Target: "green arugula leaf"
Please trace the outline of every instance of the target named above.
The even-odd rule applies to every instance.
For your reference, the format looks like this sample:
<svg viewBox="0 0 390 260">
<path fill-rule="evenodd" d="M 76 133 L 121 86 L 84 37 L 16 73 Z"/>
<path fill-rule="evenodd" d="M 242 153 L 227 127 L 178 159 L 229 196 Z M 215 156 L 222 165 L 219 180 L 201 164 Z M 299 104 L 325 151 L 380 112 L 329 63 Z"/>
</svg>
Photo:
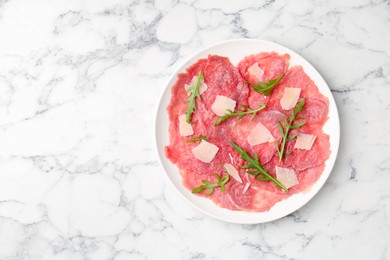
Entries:
<svg viewBox="0 0 390 260">
<path fill-rule="evenodd" d="M 244 150 L 239 146 L 232 141 L 231 140 L 230 145 L 242 156 L 240 157 L 249 163 L 245 165 L 241 168 L 247 169 L 251 169 L 251 171 L 247 171 L 248 174 L 255 175 L 260 175 L 262 176 L 258 176 L 254 179 L 261 181 L 270 181 L 274 182 L 276 186 L 287 192 L 288 190 L 286 187 L 275 178 L 271 175 L 263 168 L 258 159 L 258 156 L 256 152 L 254 154 L 252 158 L 245 150 Z"/>
<path fill-rule="evenodd" d="M 207 180 L 202 180 L 203 185 L 201 185 L 197 187 L 192 190 L 192 193 L 199 193 L 206 189 L 208 189 L 208 191 L 206 193 L 207 196 L 211 195 L 214 191 L 215 188 L 219 187 L 221 188 L 221 192 L 224 192 L 225 190 L 225 185 L 229 180 L 229 175 L 226 170 L 225 167 L 222 166 L 224 169 L 226 173 L 223 177 L 222 175 L 222 177 L 215 173 L 214 172 L 214 177 L 215 177 L 217 181 L 216 183 L 212 183 Z"/>
<path fill-rule="evenodd" d="M 277 141 L 276 146 L 279 157 L 279 161 L 280 163 L 282 159 L 287 157 L 291 152 L 287 153 L 285 153 L 285 147 L 287 142 L 291 141 L 299 135 L 296 133 L 290 136 L 289 135 L 291 129 L 296 129 L 301 127 L 305 125 L 307 121 L 302 121 L 298 123 L 294 124 L 295 119 L 301 119 L 304 117 L 300 116 L 297 117 L 298 113 L 302 111 L 305 103 L 305 99 L 303 97 L 298 104 L 295 107 L 290 116 L 290 120 L 285 119 L 284 122 L 284 128 L 281 123 L 282 122 L 278 122 L 278 128 L 280 133 L 282 137 L 282 141 L 283 142 L 279 143 Z"/>
<path fill-rule="evenodd" d="M 205 140 L 209 139 L 207 138 L 209 137 L 200 135 L 189 139 L 186 139 L 185 142 L 195 142 Z"/>
<path fill-rule="evenodd" d="M 251 120 L 254 118 L 259 111 L 265 108 L 265 104 L 260 103 L 258 106 L 260 106 L 256 109 L 252 109 L 244 105 L 240 105 L 242 108 L 242 110 L 238 110 L 235 114 L 232 110 L 228 110 L 229 113 L 228 113 L 223 116 L 218 118 L 214 125 L 214 126 L 218 126 L 221 123 L 229 118 L 236 117 L 238 116 L 238 120 L 241 120 L 245 115 L 250 114 L 251 114 Z"/>
<path fill-rule="evenodd" d="M 271 91 L 279 84 L 280 80 L 284 77 L 284 73 L 283 72 L 280 76 L 272 80 L 267 80 L 269 81 L 267 83 L 259 82 L 256 85 L 250 82 L 247 82 L 247 84 L 251 85 L 254 91 L 259 92 L 257 93 L 262 93 L 266 96 L 270 95 Z"/>
<path fill-rule="evenodd" d="M 184 101 L 189 103 L 188 107 L 186 111 L 186 119 L 187 123 L 192 124 L 191 117 L 194 112 L 195 112 L 196 106 L 196 98 L 201 99 L 199 92 L 199 88 L 203 81 L 204 81 L 204 77 L 202 71 L 199 71 L 196 83 L 192 85 L 186 90 L 187 92 L 188 93 L 192 91 L 190 97 Z"/>
</svg>

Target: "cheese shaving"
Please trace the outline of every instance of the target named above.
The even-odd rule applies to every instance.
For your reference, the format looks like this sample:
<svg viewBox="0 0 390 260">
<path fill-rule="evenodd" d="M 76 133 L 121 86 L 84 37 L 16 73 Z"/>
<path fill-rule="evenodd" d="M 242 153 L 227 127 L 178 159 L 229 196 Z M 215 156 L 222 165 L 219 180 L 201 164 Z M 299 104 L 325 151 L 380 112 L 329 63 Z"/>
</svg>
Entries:
<svg viewBox="0 0 390 260">
<path fill-rule="evenodd" d="M 286 87 L 284 90 L 284 94 L 280 101 L 280 103 L 281 107 L 285 110 L 289 110 L 293 108 L 294 108 L 298 101 L 300 95 L 301 89 L 299 88 L 292 88 Z"/>
<path fill-rule="evenodd" d="M 202 140 L 201 143 L 192 149 L 192 154 L 199 160 L 206 163 L 210 163 L 215 157 L 219 149 L 217 146 L 204 140 Z"/>
<path fill-rule="evenodd" d="M 258 65 L 258 63 L 256 63 L 252 65 L 248 70 L 248 71 L 252 76 L 256 77 L 257 80 L 261 82 L 263 78 L 264 72 Z"/>
<path fill-rule="evenodd" d="M 252 146 L 268 142 L 272 142 L 276 140 L 275 139 L 268 129 L 261 123 L 257 123 L 255 127 L 253 127 L 250 133 L 247 138 L 248 143 Z"/>
<path fill-rule="evenodd" d="M 186 114 L 181 114 L 183 115 L 179 115 L 179 131 L 181 136 L 188 136 L 193 134 L 194 132 L 191 124 L 187 123 L 186 118 Z"/>
<path fill-rule="evenodd" d="M 229 175 L 231 176 L 237 181 L 241 183 L 242 183 L 242 180 L 237 170 L 232 164 L 226 163 L 225 162 L 224 167 Z"/>
<path fill-rule="evenodd" d="M 278 180 L 288 189 L 298 184 L 299 184 L 295 171 L 292 169 L 276 166 L 276 175 Z"/>
<path fill-rule="evenodd" d="M 193 85 L 197 83 L 198 76 L 194 76 L 189 84 L 185 84 L 184 87 L 186 91 Z M 208 88 L 206 83 L 204 81 L 202 82 L 201 83 L 199 87 L 199 95 L 202 95 L 207 89 Z M 190 91 L 188 92 L 187 93 L 188 96 L 191 95 L 192 91 Z"/>
<path fill-rule="evenodd" d="M 316 138 L 316 136 L 314 135 L 300 133 L 297 137 L 296 144 L 295 142 L 294 148 L 297 149 L 311 150 L 311 149 Z"/>
<path fill-rule="evenodd" d="M 250 183 L 248 182 L 247 182 L 243 190 L 242 194 L 245 194 L 249 188 L 250 187 Z"/>
<path fill-rule="evenodd" d="M 216 115 L 221 116 L 225 115 L 226 114 L 230 112 L 228 110 L 234 111 L 236 105 L 236 101 L 233 100 L 227 97 L 219 95 L 217 95 L 215 100 L 211 108 L 211 109 Z"/>
<path fill-rule="evenodd" d="M 232 153 L 228 153 L 228 154 L 230 158 L 231 163 L 234 164 L 234 160 L 231 154 Z"/>
</svg>

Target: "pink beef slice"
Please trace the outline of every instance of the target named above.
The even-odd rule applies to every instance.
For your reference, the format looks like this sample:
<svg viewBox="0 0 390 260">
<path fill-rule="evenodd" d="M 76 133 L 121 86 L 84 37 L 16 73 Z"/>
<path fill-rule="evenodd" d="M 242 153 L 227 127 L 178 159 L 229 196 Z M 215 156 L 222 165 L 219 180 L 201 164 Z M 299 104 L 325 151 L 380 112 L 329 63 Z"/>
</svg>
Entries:
<svg viewBox="0 0 390 260">
<path fill-rule="evenodd" d="M 232 139 L 233 141 L 253 156 L 254 151 L 258 154 L 259 160 L 261 164 L 265 164 L 270 161 L 276 152 L 276 146 L 275 142 L 270 142 L 256 145 L 252 146 L 248 143 L 247 138 L 251 131 L 253 127 L 255 127 L 257 123 L 261 123 L 269 130 L 276 140 L 280 140 L 281 138 L 279 131 L 277 127 L 277 123 L 284 120 L 285 116 L 284 114 L 278 111 L 274 110 L 267 111 L 262 111 L 252 120 L 250 120 L 251 116 L 249 114 L 242 119 L 236 122 L 236 126 L 231 127 Z"/>
<path fill-rule="evenodd" d="M 197 62 L 188 68 L 186 72 L 178 75 L 178 80 L 172 88 L 171 94 L 172 96 L 170 103 L 167 108 L 170 122 L 170 135 L 171 137 L 178 132 L 178 123 L 177 119 L 179 114 L 184 114 L 189 104 L 184 101 L 188 98 L 184 85 L 190 83 L 193 77 L 198 75 L 199 71 L 203 73 L 205 82 L 209 88 L 201 95 L 201 102 L 198 98 L 196 101 L 196 111 L 192 116 L 192 121 L 197 123 L 192 125 L 194 130 L 194 135 L 205 135 L 210 136 L 217 132 L 214 127 L 210 127 L 219 117 L 212 112 L 211 107 L 214 102 L 217 95 L 224 95 L 234 100 L 238 103 L 246 105 L 248 94 L 248 87 L 244 83 L 236 68 L 230 62 L 227 58 L 214 55 L 210 55 L 207 59 L 202 59 Z"/>
<path fill-rule="evenodd" d="M 318 166 L 301 171 L 297 171 L 297 176 L 299 181 L 299 185 L 296 186 L 291 188 L 291 192 L 293 193 L 297 193 L 303 191 L 308 191 L 319 178 L 321 175 L 325 167 L 325 164 L 323 164 Z"/>
<path fill-rule="evenodd" d="M 253 191 L 252 189 L 248 189 L 245 193 L 243 192 L 245 187 L 245 185 L 241 185 L 241 184 L 236 182 L 235 184 L 229 186 L 228 193 L 228 197 L 232 205 L 239 210 L 243 210 L 250 211 L 253 209 L 252 200 L 253 202 Z"/>
<path fill-rule="evenodd" d="M 287 144 L 286 152 L 291 152 L 291 154 L 284 158 L 281 164 L 286 167 L 293 168 L 296 170 L 304 170 L 310 168 L 319 166 L 323 164 L 328 158 L 330 154 L 330 149 L 329 136 L 326 134 L 319 131 L 315 132 L 314 131 L 309 133 L 316 135 L 316 138 L 311 149 L 312 150 L 294 149 L 296 138 Z"/>
<path fill-rule="evenodd" d="M 257 211 L 267 211 L 278 202 L 285 199 L 289 197 L 291 195 L 286 194 L 276 193 L 274 193 L 270 191 L 262 189 L 259 190 L 255 190 L 253 198 L 252 210 Z"/>
<path fill-rule="evenodd" d="M 265 53 L 247 57 L 239 63 L 238 68 L 240 72 L 231 64 L 227 58 L 212 55 L 205 59 L 201 59 L 178 76 L 178 80 L 172 88 L 172 98 L 168 107 L 170 143 L 165 149 L 166 155 L 173 163 L 177 164 L 185 186 L 190 190 L 202 184 L 201 180 L 215 181 L 214 173 L 221 175 L 225 174 L 219 163 L 231 163 L 238 171 L 243 182 L 241 183 L 231 177 L 226 186 L 226 191 L 222 193 L 218 187 L 208 198 L 221 207 L 233 210 L 258 211 L 267 211 L 278 202 L 285 199 L 294 194 L 310 188 L 318 179 L 321 175 L 330 152 L 329 147 L 329 136 L 323 133 L 322 128 L 327 119 L 328 109 L 328 99 L 321 95 L 315 85 L 299 66 L 292 67 L 266 100 L 261 93 L 254 93 L 245 83 L 245 72 L 255 61 L 259 61 L 259 65 L 264 71 L 264 79 L 270 79 L 274 78 L 287 69 L 288 55 L 279 55 L 275 53 Z M 277 141 L 281 142 L 281 137 L 277 127 L 277 122 L 283 122 L 284 118 L 290 116 L 291 111 L 282 110 L 279 103 L 285 87 L 300 86 L 302 90 L 301 96 L 306 98 L 306 105 L 301 113 L 308 123 L 303 127 L 295 130 L 291 133 L 300 132 L 317 135 L 317 138 L 310 151 L 294 149 L 295 140 L 287 143 L 286 151 L 292 153 L 280 163 L 276 150 L 276 143 L 270 143 L 262 144 L 252 147 L 247 143 L 247 137 L 253 127 L 259 122 L 268 128 Z M 284 192 L 272 182 L 260 182 L 255 180 L 255 176 L 249 175 L 241 167 L 246 163 L 230 145 L 230 140 L 243 147 L 252 157 L 254 152 L 258 153 L 260 162 L 270 175 L 276 176 L 275 167 L 280 166 L 295 169 L 300 185 L 290 188 L 288 193 Z M 180 137 L 178 125 L 178 116 L 185 113 L 188 103 L 183 102 L 188 98 L 184 88 L 200 70 L 203 72 L 208 89 L 201 97 L 202 101 L 196 100 L 197 108 L 192 117 L 194 136 Z M 251 105 L 254 109 L 259 101 L 268 101 L 267 107 L 258 113 L 254 119 L 250 121 L 250 114 L 239 120 L 235 118 L 228 119 L 215 128 L 214 124 L 218 117 L 210 109 L 217 95 L 223 95 L 236 100 L 237 104 Z M 200 143 L 188 143 L 183 140 L 200 135 L 208 135 L 208 141 L 218 146 L 219 150 L 214 159 L 211 163 L 204 163 L 193 157 L 191 149 Z M 247 182 L 251 184 L 249 189 L 243 194 L 244 188 Z M 197 195 L 206 196 L 205 191 Z"/>
<path fill-rule="evenodd" d="M 248 71 L 249 68 L 256 63 L 258 63 L 258 65 L 264 72 L 262 82 L 267 82 L 278 77 L 283 73 L 287 72 L 290 55 L 286 54 L 281 55 L 275 52 L 265 52 L 257 54 L 248 56 L 243 59 L 237 66 L 240 73 L 246 82 L 250 82 L 255 85 L 258 83 L 256 78 L 250 75 Z M 260 102 L 265 104 L 269 101 L 269 96 L 265 96 L 261 93 L 255 92 L 250 86 L 250 90 L 248 102 L 250 107 L 253 108 L 257 107 Z"/>
<path fill-rule="evenodd" d="M 296 170 L 296 172 L 299 184 L 289 189 L 288 193 L 281 191 L 281 189 L 277 188 L 275 184 L 271 182 L 263 183 L 256 181 L 252 176 L 251 187 L 246 193 L 242 194 L 243 185 L 236 185 L 233 189 L 229 190 L 229 197 L 234 207 L 240 210 L 251 211 L 267 211 L 275 205 L 276 203 L 288 198 L 292 195 L 304 191 L 308 191 L 319 178 L 324 170 L 325 164 L 324 164 L 301 171 Z M 272 161 L 268 163 L 265 167 L 269 173 L 275 177 L 275 166 L 278 165 L 277 157 L 274 157 Z"/>
<path fill-rule="evenodd" d="M 170 139 L 170 143 L 165 149 L 166 157 L 177 165 L 180 170 L 183 177 L 183 183 L 188 189 L 192 189 L 202 184 L 201 179 L 208 179 L 215 183 L 214 173 L 218 173 L 222 174 L 222 169 L 218 162 L 224 163 L 230 161 L 230 157 L 228 153 L 231 149 L 227 140 L 230 140 L 230 134 L 229 125 L 221 126 L 218 130 L 213 126 L 218 117 L 211 111 L 211 107 L 215 99 L 216 95 L 224 95 L 237 101 L 237 103 L 246 104 L 248 90 L 237 70 L 228 59 L 220 56 L 211 55 L 206 59 L 202 59 L 187 69 L 187 71 L 178 75 L 178 79 L 172 88 L 172 97 L 170 103 L 167 108 L 170 122 L 169 127 Z M 184 85 L 190 83 L 193 77 L 197 75 L 199 71 L 203 72 L 204 78 L 208 88 L 201 96 L 201 100 L 196 101 L 197 108 L 192 117 L 194 133 L 193 136 L 185 137 L 180 136 L 178 121 L 178 115 L 184 114 L 189 104 L 184 102 L 188 97 Z M 208 137 L 208 141 L 219 147 L 219 150 L 214 159 L 211 163 L 205 163 L 198 160 L 192 155 L 192 149 L 200 143 L 185 142 L 185 140 L 198 135 L 204 135 Z"/>
<path fill-rule="evenodd" d="M 284 192 L 280 189 L 272 182 L 262 183 L 255 180 L 252 181 L 252 185 L 250 190 L 251 192 L 250 206 L 245 210 L 250 211 L 266 211 L 273 207 L 276 203 L 288 198 L 292 195 L 299 193 L 303 191 L 308 191 L 321 175 L 324 169 L 325 164 L 321 164 L 321 165 L 300 171 L 295 169 L 299 183 L 299 184 L 289 189 L 288 193 Z M 271 175 L 275 177 L 275 167 L 279 165 L 278 158 L 274 157 L 268 164 L 264 166 Z"/>
<path fill-rule="evenodd" d="M 216 188 L 213 193 L 209 196 L 206 195 L 207 190 L 200 193 L 198 195 L 210 198 L 213 202 L 221 207 L 226 208 L 233 210 L 239 210 L 235 204 L 231 202 L 227 193 L 232 185 L 235 185 L 235 182 L 230 179 L 225 188 L 225 192 L 221 192 L 220 188 Z M 200 180 L 207 180 L 213 183 L 216 182 L 214 175 L 209 172 L 202 172 L 200 171 L 195 173 L 194 171 L 187 171 L 181 170 L 181 175 L 183 180 L 183 184 L 190 190 L 203 184 Z M 224 174 L 221 167 L 215 169 L 214 173 L 216 173 L 220 176 Z"/>
<path fill-rule="evenodd" d="M 297 170 L 304 170 L 312 167 L 316 167 L 322 164 L 328 159 L 330 152 L 329 136 L 323 133 L 322 128 L 328 118 L 328 99 L 320 93 L 316 85 L 307 75 L 303 70 L 301 66 L 294 66 L 288 70 L 285 76 L 278 86 L 275 88 L 268 106 L 269 109 L 274 109 L 282 112 L 286 114 L 287 119 L 290 117 L 292 110 L 286 111 L 281 108 L 280 101 L 284 93 L 284 89 L 287 87 L 294 87 L 301 88 L 300 99 L 305 97 L 305 104 L 303 110 L 298 114 L 304 118 L 302 119 L 296 120 L 295 123 L 306 121 L 306 125 L 298 129 L 292 131 L 290 134 L 299 133 L 313 134 L 317 137 L 311 150 L 307 151 L 308 150 L 293 149 L 296 139 L 286 144 L 286 153 L 291 152 L 291 154 L 284 159 L 281 164 L 286 167 L 292 167 Z"/>
<path fill-rule="evenodd" d="M 308 122 L 313 123 L 323 123 L 327 120 L 328 110 L 328 99 L 319 92 L 318 88 L 315 84 L 307 75 L 303 70 L 301 66 L 294 66 L 286 72 L 284 78 L 280 82 L 274 89 L 271 97 L 267 107 L 270 109 L 273 109 L 285 112 L 280 105 L 280 101 L 284 94 L 285 87 L 297 88 L 301 88 L 300 99 L 305 97 L 305 107 L 309 107 L 311 108 L 301 112 L 301 115 L 307 116 Z"/>
<path fill-rule="evenodd" d="M 254 179 L 256 176 L 249 175 L 242 184 L 236 183 L 230 187 L 228 191 L 230 200 L 236 208 L 240 210 L 251 211 L 267 211 L 278 202 L 289 197 L 291 194 L 283 191 L 279 188 L 272 182 L 260 182 Z M 243 192 L 245 185 L 248 180 L 251 184 L 250 188 L 244 193 Z M 272 171 L 266 170 L 272 175 L 274 175 Z"/>
<path fill-rule="evenodd" d="M 201 96 L 202 101 L 197 101 L 197 108 L 196 113 L 193 114 L 194 130 L 195 134 L 205 132 L 207 136 L 219 137 L 225 139 L 227 136 L 221 131 L 213 126 L 215 122 L 219 117 L 213 113 L 211 108 L 218 94 L 235 100 L 237 105 L 240 104 L 247 105 L 247 100 L 249 92 L 247 84 L 245 85 L 242 78 L 235 67 L 230 62 L 228 58 L 217 56 L 210 56 L 206 59 L 201 60 L 190 68 L 190 70 L 197 74 L 199 70 L 202 70 L 208 88 Z M 202 66 L 197 67 L 197 63 Z M 189 105 L 186 103 L 185 108 Z"/>
</svg>

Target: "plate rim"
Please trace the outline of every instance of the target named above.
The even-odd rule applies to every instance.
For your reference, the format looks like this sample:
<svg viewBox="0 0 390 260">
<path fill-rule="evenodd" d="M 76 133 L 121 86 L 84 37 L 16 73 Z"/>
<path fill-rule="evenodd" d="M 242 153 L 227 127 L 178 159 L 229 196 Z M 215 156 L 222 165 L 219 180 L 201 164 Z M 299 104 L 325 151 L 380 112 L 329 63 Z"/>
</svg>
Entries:
<svg viewBox="0 0 390 260">
<path fill-rule="evenodd" d="M 319 72 L 312 64 L 299 54 L 287 47 L 278 43 L 272 41 L 259 39 L 239 38 L 216 42 L 186 56 L 185 59 L 176 66 L 164 85 L 164 89 L 161 94 L 155 111 L 154 124 L 154 141 L 155 149 L 159 163 L 164 173 L 164 177 L 177 193 L 189 204 L 198 211 L 208 216 L 228 223 L 245 224 L 256 224 L 274 221 L 282 218 L 300 209 L 312 200 L 324 186 L 332 172 L 337 159 L 340 143 L 340 118 L 336 102 L 329 86 L 323 77 Z M 306 200 L 293 210 L 274 218 L 266 220 L 234 220 L 221 217 L 210 212 L 202 208 L 185 196 L 170 178 L 162 160 L 162 156 L 164 156 L 164 151 L 160 154 L 158 142 L 159 138 L 158 129 L 159 114 L 161 113 L 160 109 L 163 109 L 166 113 L 166 108 L 161 107 L 166 95 L 170 96 L 169 91 L 173 88 L 169 84 L 177 75 L 180 71 L 189 61 L 210 49 L 227 44 L 238 43 L 241 42 L 252 42 L 262 44 L 266 44 L 287 50 L 291 53 L 302 59 L 306 63 L 305 66 L 309 66 L 314 72 L 318 74 L 319 78 L 329 91 L 330 97 L 327 95 L 330 108 L 331 102 L 334 109 L 334 120 L 336 124 L 335 127 L 336 135 L 331 137 L 335 139 L 334 144 L 335 146 L 325 163 L 330 163 L 329 173 L 323 181 L 323 182 Z M 259 215 L 264 212 L 248 211 L 234 211 L 220 207 L 213 202 L 215 207 L 232 212 L 239 212 L 245 214 Z M 288 198 L 302 194 L 301 192 Z M 199 197 L 206 200 L 208 198 Z M 275 204 L 270 210 L 277 205 Z M 314 183 L 312 187 L 316 184 Z"/>
</svg>

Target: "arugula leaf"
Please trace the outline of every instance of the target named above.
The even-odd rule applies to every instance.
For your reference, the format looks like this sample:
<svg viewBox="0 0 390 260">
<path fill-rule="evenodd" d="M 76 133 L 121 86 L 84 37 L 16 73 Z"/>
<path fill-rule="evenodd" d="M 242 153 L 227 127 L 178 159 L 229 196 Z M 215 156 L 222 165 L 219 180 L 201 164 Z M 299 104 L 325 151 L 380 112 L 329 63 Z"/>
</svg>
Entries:
<svg viewBox="0 0 390 260">
<path fill-rule="evenodd" d="M 247 82 L 248 84 L 252 86 L 253 90 L 259 93 L 263 93 L 266 96 L 270 95 L 271 92 L 273 88 L 275 88 L 283 77 L 284 77 L 284 73 L 283 72 L 280 76 L 272 80 L 268 80 L 267 84 L 259 81 L 256 85 L 250 82 Z"/>
<path fill-rule="evenodd" d="M 252 114 L 251 119 L 250 117 L 251 121 L 256 115 L 259 111 L 265 108 L 265 104 L 260 103 L 258 108 L 256 109 L 252 109 L 244 105 L 239 105 L 244 109 L 240 110 L 238 110 L 235 114 L 232 110 L 228 110 L 229 113 L 222 116 L 223 117 L 218 118 L 214 125 L 214 126 L 218 126 L 221 123 L 229 118 L 234 117 L 238 117 L 239 120 L 243 118 L 245 114 Z"/>
<path fill-rule="evenodd" d="M 253 175 L 263 175 L 261 176 L 257 176 L 255 179 L 259 181 L 271 181 L 275 183 L 278 187 L 287 192 L 288 190 L 286 187 L 275 178 L 266 171 L 262 166 L 259 161 L 257 153 L 255 151 L 253 157 L 252 157 L 244 150 L 239 146 L 232 141 L 231 140 L 230 145 L 242 156 L 240 157 L 249 163 L 241 167 L 245 169 L 252 169 L 246 173 Z"/>
<path fill-rule="evenodd" d="M 185 100 L 186 104 L 187 102 L 189 103 L 188 107 L 186 111 L 186 122 L 190 124 L 191 124 L 195 123 L 191 121 L 191 117 L 194 112 L 195 112 L 196 106 L 196 98 L 201 99 L 199 92 L 199 88 L 201 84 L 204 80 L 204 77 L 202 71 L 199 71 L 197 78 L 197 82 L 189 87 L 186 91 L 188 93 L 192 91 L 192 92 L 189 98 Z"/>
<path fill-rule="evenodd" d="M 278 128 L 280 133 L 283 139 L 280 145 L 277 141 L 276 146 L 279 157 L 279 163 L 284 158 L 288 156 L 291 153 L 285 153 L 285 146 L 287 142 L 291 141 L 299 135 L 296 133 L 290 136 L 289 135 L 291 129 L 296 129 L 301 127 L 305 125 L 307 121 L 302 121 L 298 123 L 294 124 L 294 120 L 303 118 L 304 117 L 300 116 L 297 118 L 298 113 L 302 111 L 305 103 L 305 99 L 303 97 L 298 104 L 295 107 L 291 114 L 289 121 L 288 122 L 286 118 L 284 121 L 284 128 L 281 123 L 282 122 L 278 122 Z"/>
<path fill-rule="evenodd" d="M 189 139 L 186 139 L 185 142 L 195 142 L 205 140 L 209 139 L 207 138 L 209 137 L 200 135 Z"/>
<path fill-rule="evenodd" d="M 207 180 L 203 180 L 201 182 L 205 185 L 201 185 L 197 187 L 192 190 L 192 193 L 197 193 L 201 192 L 206 189 L 208 189 L 208 191 L 206 193 L 207 196 L 211 195 L 216 187 L 221 187 L 221 192 L 224 192 L 225 190 L 225 185 L 229 180 L 229 175 L 227 174 L 221 177 L 218 174 L 214 173 L 214 177 L 218 180 L 217 181 L 216 183 L 212 183 Z"/>
<path fill-rule="evenodd" d="M 198 193 L 206 189 L 209 189 L 206 194 L 207 196 L 211 195 L 216 187 L 221 187 L 221 191 L 224 192 L 225 190 L 225 185 L 228 181 L 229 179 L 229 175 L 227 174 L 222 177 L 221 178 L 218 174 L 214 174 L 214 176 L 217 180 L 217 183 L 212 183 L 207 180 L 202 180 L 203 185 L 197 187 L 192 190 L 192 193 Z"/>
</svg>

